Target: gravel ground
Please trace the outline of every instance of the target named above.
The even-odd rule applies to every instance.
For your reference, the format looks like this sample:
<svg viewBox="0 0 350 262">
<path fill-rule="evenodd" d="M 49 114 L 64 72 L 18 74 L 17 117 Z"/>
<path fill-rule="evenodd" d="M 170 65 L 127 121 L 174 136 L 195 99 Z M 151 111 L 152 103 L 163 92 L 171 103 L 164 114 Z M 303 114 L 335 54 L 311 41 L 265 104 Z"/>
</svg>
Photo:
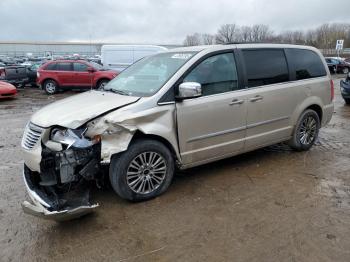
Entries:
<svg viewBox="0 0 350 262">
<path fill-rule="evenodd" d="M 345 105 L 339 93 L 339 78 L 335 82 L 336 89 L 335 110 L 331 123 L 321 130 L 317 144 L 308 152 L 297 153 L 282 145 L 277 145 L 182 172 L 176 177 L 167 193 L 151 201 L 134 204 L 122 200 L 115 195 L 111 189 L 93 191 L 93 198 L 102 205 L 96 212 L 80 219 L 62 223 L 43 220 L 23 213 L 20 204 L 26 196 L 21 176 L 23 162 L 20 147 L 20 142 L 24 127 L 32 113 L 46 104 L 73 94 L 69 92 L 50 97 L 35 89 L 21 89 L 17 99 L 0 101 L 0 250 L 0 261 L 227 261 L 350 261 L 350 163 L 350 106 Z"/>
</svg>

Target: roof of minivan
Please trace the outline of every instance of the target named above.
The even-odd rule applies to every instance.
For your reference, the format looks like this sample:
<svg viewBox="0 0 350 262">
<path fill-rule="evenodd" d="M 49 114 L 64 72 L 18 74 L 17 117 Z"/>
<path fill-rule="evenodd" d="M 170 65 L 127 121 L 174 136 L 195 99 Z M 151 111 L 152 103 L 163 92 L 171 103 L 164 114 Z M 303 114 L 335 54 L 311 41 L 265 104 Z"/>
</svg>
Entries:
<svg viewBox="0 0 350 262">
<path fill-rule="evenodd" d="M 205 45 L 197 46 L 183 47 L 171 49 L 170 48 L 169 52 L 177 51 L 175 52 L 184 52 L 188 51 L 199 52 L 205 50 L 212 51 L 228 49 L 233 48 L 293 48 L 306 49 L 310 49 L 315 50 L 315 48 L 310 46 L 299 45 L 283 44 L 261 43 L 241 43 L 243 44 L 238 43 L 240 44 L 236 44 L 214 45 Z"/>
</svg>

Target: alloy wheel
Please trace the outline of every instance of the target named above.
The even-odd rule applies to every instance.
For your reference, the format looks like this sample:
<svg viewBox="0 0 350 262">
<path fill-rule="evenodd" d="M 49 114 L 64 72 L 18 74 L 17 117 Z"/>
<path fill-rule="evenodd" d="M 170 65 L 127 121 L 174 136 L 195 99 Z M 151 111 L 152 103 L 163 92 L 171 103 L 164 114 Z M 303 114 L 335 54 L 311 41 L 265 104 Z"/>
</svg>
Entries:
<svg viewBox="0 0 350 262">
<path fill-rule="evenodd" d="M 299 137 L 301 144 L 306 145 L 308 145 L 312 143 L 316 136 L 317 132 L 317 123 L 315 119 L 311 116 L 309 116 L 305 118 L 301 124 L 300 130 L 299 133 Z"/>
<path fill-rule="evenodd" d="M 148 151 L 140 154 L 135 157 L 130 163 L 128 167 L 126 177 L 127 183 L 130 189 L 134 192 L 140 194 L 148 194 L 156 190 L 162 183 L 166 177 L 167 167 L 165 159 L 159 154 L 155 152 Z"/>
<path fill-rule="evenodd" d="M 46 84 L 45 87 L 47 92 L 51 94 L 53 94 L 55 92 L 56 86 L 54 83 L 50 82 Z"/>
</svg>

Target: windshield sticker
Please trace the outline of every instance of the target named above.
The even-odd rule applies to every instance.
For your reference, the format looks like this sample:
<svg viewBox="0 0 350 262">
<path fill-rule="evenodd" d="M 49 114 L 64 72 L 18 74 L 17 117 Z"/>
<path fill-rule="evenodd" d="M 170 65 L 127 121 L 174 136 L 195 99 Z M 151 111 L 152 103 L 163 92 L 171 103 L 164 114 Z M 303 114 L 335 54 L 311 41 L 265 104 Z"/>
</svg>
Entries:
<svg viewBox="0 0 350 262">
<path fill-rule="evenodd" d="M 192 55 L 193 54 L 183 53 L 177 53 L 179 54 L 175 54 L 170 58 L 179 59 L 187 59 L 185 60 L 189 59 Z"/>
</svg>

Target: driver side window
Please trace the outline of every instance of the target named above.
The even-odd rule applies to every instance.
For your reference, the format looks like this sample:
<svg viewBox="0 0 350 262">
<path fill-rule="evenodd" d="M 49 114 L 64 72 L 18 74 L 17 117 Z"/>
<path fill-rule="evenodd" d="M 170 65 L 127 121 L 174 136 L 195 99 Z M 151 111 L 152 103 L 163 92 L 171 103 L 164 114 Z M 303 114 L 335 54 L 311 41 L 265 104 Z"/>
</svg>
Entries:
<svg viewBox="0 0 350 262">
<path fill-rule="evenodd" d="M 216 94 L 233 91 L 239 89 L 238 82 L 236 66 L 234 58 L 233 53 L 225 53 L 223 54 L 215 55 L 204 60 L 198 65 L 185 77 L 183 82 L 196 82 L 202 84 L 202 96 L 206 96 Z"/>
</svg>

